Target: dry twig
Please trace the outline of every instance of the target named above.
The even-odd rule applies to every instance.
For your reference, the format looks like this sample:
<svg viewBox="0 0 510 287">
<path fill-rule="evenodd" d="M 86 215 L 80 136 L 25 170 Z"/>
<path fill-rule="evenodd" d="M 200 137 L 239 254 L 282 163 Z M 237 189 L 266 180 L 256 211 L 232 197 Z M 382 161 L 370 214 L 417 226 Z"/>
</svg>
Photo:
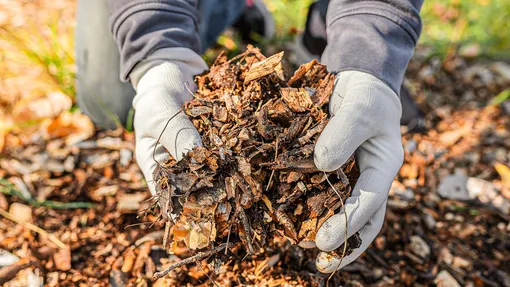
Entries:
<svg viewBox="0 0 510 287">
<path fill-rule="evenodd" d="M 187 258 L 168 267 L 164 270 L 159 272 L 156 272 L 153 277 L 154 281 L 165 276 L 166 275 L 171 271 L 177 268 L 206 258 L 221 251 L 227 247 L 227 244 L 222 244 L 210 250 L 204 252 L 200 252 L 193 256 Z"/>
</svg>

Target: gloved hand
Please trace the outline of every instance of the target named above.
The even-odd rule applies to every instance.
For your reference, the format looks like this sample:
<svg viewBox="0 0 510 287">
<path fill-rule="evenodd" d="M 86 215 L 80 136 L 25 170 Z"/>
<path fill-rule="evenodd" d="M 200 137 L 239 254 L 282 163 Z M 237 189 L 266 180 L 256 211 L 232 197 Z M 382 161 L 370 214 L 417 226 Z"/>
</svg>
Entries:
<svg viewBox="0 0 510 287">
<path fill-rule="evenodd" d="M 180 111 L 184 103 L 192 98 L 190 91 L 194 92 L 196 88 L 193 81 L 193 76 L 199 74 L 208 68 L 202 57 L 191 50 L 184 48 L 166 48 L 155 52 L 146 60 L 138 64 L 130 75 L 130 79 L 137 93 L 133 100 L 135 137 L 136 143 L 136 160 L 142 171 L 152 194 L 156 192 L 155 186 L 153 182 L 153 172 L 157 164 L 153 158 L 153 152 L 160 134 L 162 136 L 156 149 L 155 159 L 162 164 L 168 157 L 167 149 L 175 159 L 180 160 L 185 153 L 197 145 L 201 145 L 200 135 L 186 115 L 182 112 L 170 120 L 170 118 Z"/>
<path fill-rule="evenodd" d="M 387 85 L 377 78 L 367 73 L 356 71 L 344 71 L 339 74 L 330 101 L 330 111 L 332 118 L 320 136 L 315 148 L 315 164 L 320 170 L 327 171 L 337 170 L 356 151 L 355 155 L 361 174 L 351 196 L 345 202 L 348 219 L 348 237 L 359 231 L 362 242 L 361 246 L 340 262 L 339 258 L 325 253 L 334 250 L 345 242 L 345 215 L 343 209 L 337 214 L 328 219 L 320 228 L 316 236 L 316 245 L 322 252 L 317 256 L 316 265 L 319 271 L 326 273 L 330 273 L 349 264 L 361 255 L 375 238 L 382 227 L 385 214 L 388 193 L 392 182 L 403 162 L 403 151 L 399 124 L 402 111 L 401 105 L 398 95 Z"/>
</svg>

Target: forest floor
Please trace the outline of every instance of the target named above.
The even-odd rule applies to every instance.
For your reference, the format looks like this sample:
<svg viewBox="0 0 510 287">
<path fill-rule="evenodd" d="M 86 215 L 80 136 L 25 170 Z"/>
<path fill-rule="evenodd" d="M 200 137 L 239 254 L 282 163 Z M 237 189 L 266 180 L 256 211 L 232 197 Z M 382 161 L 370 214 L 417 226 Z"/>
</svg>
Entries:
<svg viewBox="0 0 510 287">
<path fill-rule="evenodd" d="M 134 157 L 134 133 L 121 129 L 110 131 L 98 130 L 87 117 L 74 108 L 73 99 L 64 91 L 73 89 L 72 74 L 57 73 L 23 91 L 23 87 L 41 75 L 40 68 L 12 68 L 9 72 L 20 77 L 1 77 L 0 109 L 0 285 L 11 286 L 181 286 L 510 286 L 510 63 L 503 61 L 485 59 L 463 55 L 430 56 L 426 49 L 419 48 L 409 66 L 405 83 L 424 114 L 425 130 L 419 133 L 403 132 L 405 161 L 390 191 L 385 223 L 379 235 L 364 255 L 329 279 L 314 268 L 315 251 L 304 251 L 282 239 L 280 244 L 267 248 L 263 254 L 231 259 L 215 275 L 206 261 L 179 268 L 154 283 L 151 279 L 155 272 L 192 254 L 185 248 L 176 248 L 174 254 L 167 254 L 162 247 L 163 226 L 156 222 L 156 216 L 138 217 L 139 211 L 147 207 L 150 195 Z M 70 49 L 65 48 L 52 50 L 60 60 Z M 64 60 L 53 65 L 51 69 L 65 68 L 69 63 Z M 21 18 L 0 18 L 0 22 L 16 23 Z M 0 42 L 3 52 L 13 48 L 6 45 L 3 38 Z M 48 86 L 60 87 L 47 94 Z"/>
</svg>

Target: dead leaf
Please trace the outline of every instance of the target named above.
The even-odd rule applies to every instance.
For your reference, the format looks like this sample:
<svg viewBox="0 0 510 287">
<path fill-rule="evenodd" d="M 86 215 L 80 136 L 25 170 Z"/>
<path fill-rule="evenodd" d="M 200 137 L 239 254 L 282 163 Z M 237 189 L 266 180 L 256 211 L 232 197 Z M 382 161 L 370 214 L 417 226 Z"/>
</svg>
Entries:
<svg viewBox="0 0 510 287">
<path fill-rule="evenodd" d="M 13 109 L 12 113 L 15 121 L 28 121 L 39 120 L 47 118 L 53 118 L 58 116 L 65 111 L 69 110 L 72 105 L 72 100 L 66 95 L 60 92 L 53 92 L 42 97 L 35 99 L 28 99 L 18 102 Z"/>
<path fill-rule="evenodd" d="M 66 145 L 70 146 L 81 141 L 85 140 L 89 138 L 93 135 L 94 131 L 94 125 L 90 119 L 86 116 L 82 114 L 77 112 L 73 113 L 69 112 L 64 112 L 54 120 L 49 120 L 44 123 L 41 127 L 47 139 L 58 138 L 65 138 Z"/>
</svg>

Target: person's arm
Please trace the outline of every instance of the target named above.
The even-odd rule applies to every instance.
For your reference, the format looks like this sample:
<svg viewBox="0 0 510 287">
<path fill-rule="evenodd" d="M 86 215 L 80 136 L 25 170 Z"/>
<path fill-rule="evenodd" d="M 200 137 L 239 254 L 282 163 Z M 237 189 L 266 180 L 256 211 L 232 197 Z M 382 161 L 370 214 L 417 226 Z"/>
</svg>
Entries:
<svg viewBox="0 0 510 287">
<path fill-rule="evenodd" d="M 345 207 L 337 214 L 328 219 L 321 227 L 316 236 L 316 245 L 322 251 L 317 258 L 316 265 L 321 272 L 332 272 L 352 262 L 364 252 L 375 238 L 383 226 L 388 194 L 391 184 L 403 162 L 403 150 L 399 125 L 402 109 L 398 94 L 407 65 L 412 55 L 421 30 L 419 12 L 422 2 L 413 0 L 362 1 L 350 0 L 331 0 L 327 16 L 327 30 L 328 44 L 322 59 L 329 69 L 338 73 L 329 107 L 332 117 L 322 133 L 315 147 L 314 157 L 316 166 L 323 171 L 334 171 L 340 168 L 354 152 L 361 174 L 350 196 L 345 202 Z M 343 259 L 325 253 L 338 249 L 345 241 L 345 236 L 349 237 L 358 232 L 362 241 L 361 246 Z"/>
<path fill-rule="evenodd" d="M 145 60 L 156 51 L 166 48 L 186 48 L 198 54 L 200 50 L 200 44 L 198 32 L 198 26 L 199 14 L 197 8 L 197 0 L 167 0 L 163 1 L 145 0 L 108 0 L 111 14 L 110 21 L 110 29 L 119 49 L 121 57 L 121 74 L 120 76 L 123 81 L 128 81 L 130 74 L 136 65 L 143 60 Z"/>
<path fill-rule="evenodd" d="M 118 0 L 109 0 L 111 16 L 110 29 L 119 49 L 121 57 L 121 69 L 120 76 L 123 81 L 130 81 L 137 93 L 133 100 L 136 149 L 136 159 L 143 173 L 150 191 L 155 194 L 156 190 L 153 180 L 153 172 L 158 162 L 162 162 L 169 157 L 167 150 L 175 159 L 180 160 L 183 154 L 201 143 L 200 135 L 186 115 L 180 111 L 184 103 L 192 99 L 193 95 L 189 92 L 194 90 L 193 76 L 207 69 L 206 63 L 198 54 L 200 47 L 198 31 L 198 20 L 197 1 L 171 0 L 162 1 Z"/>
<path fill-rule="evenodd" d="M 327 40 L 328 44 L 322 58 L 322 62 L 327 65 L 329 70 L 336 71 L 355 70 L 365 72 L 378 78 L 387 84 L 394 91 L 398 94 L 408 62 L 412 56 L 422 28 L 419 12 L 424 0 L 400 0 L 370 1 L 348 0 L 330 0 L 327 16 Z"/>
</svg>

